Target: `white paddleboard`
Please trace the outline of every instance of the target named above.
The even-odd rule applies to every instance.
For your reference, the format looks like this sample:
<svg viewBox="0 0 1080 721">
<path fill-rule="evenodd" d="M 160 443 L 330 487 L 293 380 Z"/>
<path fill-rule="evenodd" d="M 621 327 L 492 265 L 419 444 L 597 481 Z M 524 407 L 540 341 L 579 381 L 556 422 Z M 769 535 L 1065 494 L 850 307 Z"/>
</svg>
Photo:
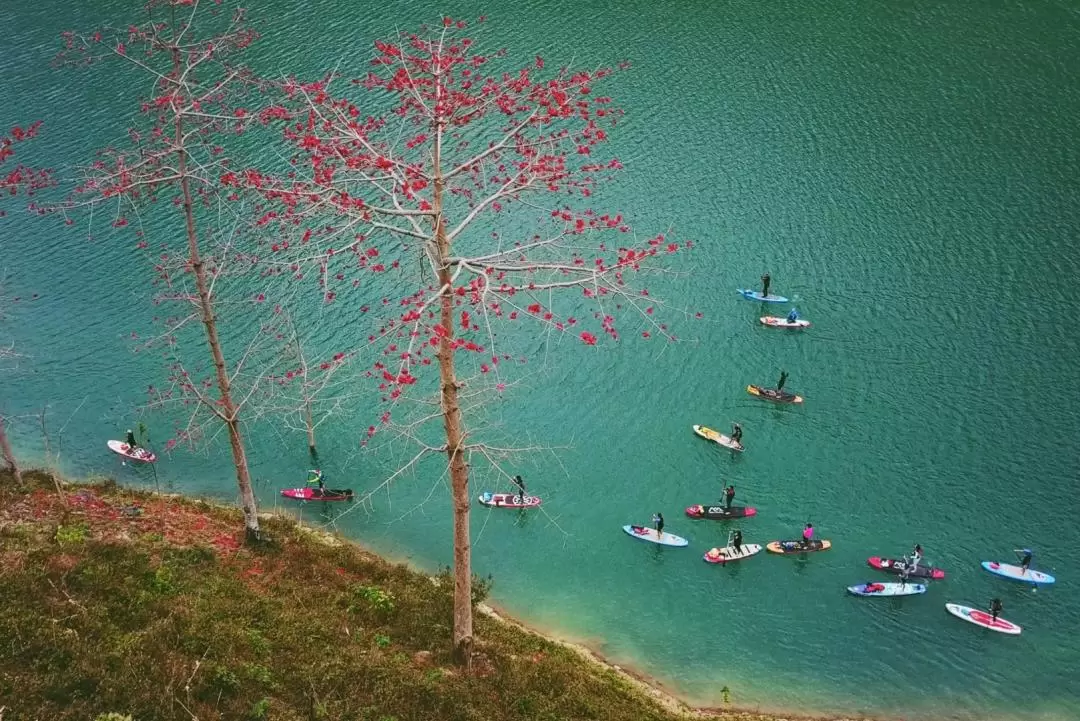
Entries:
<svg viewBox="0 0 1080 721">
<path fill-rule="evenodd" d="M 151 463 L 156 462 L 156 455 L 150 451 L 141 447 L 137 447 L 133 453 L 127 443 L 117 440 L 109 440 L 107 443 L 108 448 L 114 452 L 133 460 Z"/>
<path fill-rule="evenodd" d="M 784 317 L 765 316 L 760 318 L 760 322 L 765 325 L 772 327 L 776 327 L 796 329 L 809 327 L 811 322 L 800 319 L 793 322 L 789 321 Z"/>
<path fill-rule="evenodd" d="M 1021 626 L 999 617 L 992 621 L 992 615 L 988 612 L 954 603 L 945 603 L 946 609 L 952 615 L 984 628 L 1011 635 L 1019 635 L 1022 630 Z"/>
<path fill-rule="evenodd" d="M 707 427 L 699 425 L 692 425 L 693 431 L 700 436 L 732 450 L 738 451 L 742 451 L 744 447 L 741 443 L 738 443 L 731 438 L 719 432 Z"/>
<path fill-rule="evenodd" d="M 710 563 L 718 563 L 722 564 L 731 561 L 738 561 L 752 556 L 760 552 L 763 547 L 759 544 L 742 544 L 738 550 L 733 546 L 729 546 L 712 548 L 703 555 L 703 560 Z"/>
<path fill-rule="evenodd" d="M 639 539 L 662 545 L 678 547 L 684 547 L 688 545 L 688 541 L 681 537 L 665 532 L 662 535 L 658 536 L 655 529 L 651 527 L 626 525 L 622 527 L 627 534 Z"/>
</svg>

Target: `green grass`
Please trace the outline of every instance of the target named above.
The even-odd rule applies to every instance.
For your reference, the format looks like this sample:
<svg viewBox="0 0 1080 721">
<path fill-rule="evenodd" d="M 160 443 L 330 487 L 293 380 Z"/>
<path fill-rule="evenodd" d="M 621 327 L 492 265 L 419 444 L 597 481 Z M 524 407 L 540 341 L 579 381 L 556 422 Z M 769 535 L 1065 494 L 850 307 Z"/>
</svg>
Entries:
<svg viewBox="0 0 1080 721">
<path fill-rule="evenodd" d="M 475 672 L 465 675 L 450 663 L 452 584 L 447 576 L 437 580 L 382 560 L 350 544 L 328 545 L 283 519 L 267 522 L 272 544 L 256 549 L 236 546 L 242 526 L 239 513 L 192 501 L 154 498 L 108 485 L 66 490 L 70 505 L 63 506 L 42 478 L 30 473 L 25 491 L 0 472 L 0 702 L 4 721 L 39 719 L 88 721 L 109 712 L 132 716 L 133 721 L 211 719 L 366 721 L 538 719 L 670 720 L 676 718 L 617 675 L 581 659 L 572 650 L 477 614 Z M 136 517 L 120 512 L 133 503 L 143 507 Z M 486 595 L 486 584 L 477 584 L 476 596 Z"/>
</svg>

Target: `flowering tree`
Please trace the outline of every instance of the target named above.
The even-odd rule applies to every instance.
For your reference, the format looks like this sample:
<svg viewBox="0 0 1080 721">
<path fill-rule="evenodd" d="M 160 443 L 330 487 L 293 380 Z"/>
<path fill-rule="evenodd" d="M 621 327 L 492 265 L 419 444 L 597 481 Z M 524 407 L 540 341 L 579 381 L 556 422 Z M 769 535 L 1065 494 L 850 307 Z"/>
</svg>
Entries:
<svg viewBox="0 0 1080 721">
<path fill-rule="evenodd" d="M 238 248 L 249 229 L 241 198 L 223 199 L 216 179 L 228 157 L 223 143 L 245 130 L 250 114 L 241 104 L 252 97 L 253 77 L 233 59 L 258 37 L 245 23 L 243 10 L 228 15 L 212 4 L 202 9 L 195 0 L 151 0 L 145 7 L 146 21 L 123 29 L 106 28 L 88 35 L 67 32 L 61 60 L 78 65 L 107 57 L 124 60 L 151 82 L 150 96 L 141 103 L 137 126 L 130 129 L 128 148 L 106 147 L 85 171 L 64 213 L 107 207 L 111 228 L 136 232 L 138 247 L 149 251 L 154 237 L 154 268 L 160 290 L 155 303 L 177 302 L 183 310 L 163 317 L 166 329 L 160 339 L 174 347 L 185 328 L 200 323 L 211 370 L 207 378 L 199 378 L 174 358 L 169 388 L 151 390 L 158 402 L 180 395 L 221 424 L 228 436 L 249 540 L 259 539 L 260 531 L 240 416 L 245 400 L 255 392 L 236 393 L 240 365 L 252 358 L 269 355 L 264 341 L 253 341 L 236 349 L 238 360 L 230 364 L 217 315 L 224 304 L 234 309 L 250 304 L 224 294 L 221 287 L 229 282 L 229 268 L 244 265 L 247 258 Z M 194 417 L 180 433 L 180 438 L 190 438 L 197 423 Z M 175 238 L 183 239 L 178 247 L 172 247 Z"/>
<path fill-rule="evenodd" d="M 280 238 L 267 248 L 269 259 L 295 271 L 306 262 L 317 266 L 325 302 L 375 317 L 355 353 L 376 352 L 367 375 L 377 383 L 386 407 L 367 435 L 392 427 L 421 445 L 411 464 L 430 451 L 445 454 L 452 488 L 455 584 L 454 651 L 459 663 L 470 664 L 472 635 L 469 461 L 473 457 L 496 463 L 507 450 L 472 439 L 462 413 L 507 390 L 511 362 L 536 337 L 524 328 L 496 333 L 497 324 L 527 321 L 547 333 L 568 334 L 590 347 L 605 335 L 618 340 L 614 312 L 622 307 L 638 311 L 641 335 L 674 338 L 654 317 L 648 290 L 631 290 L 627 277 L 689 244 L 670 241 L 662 235 L 638 240 L 620 214 L 590 208 L 594 189 L 622 166 L 617 159 L 596 157 L 622 113 L 599 89 L 615 71 L 610 68 L 548 71 L 539 56 L 527 66 L 504 71 L 506 51 L 483 54 L 467 34 L 466 23 L 446 20 L 439 27 L 377 43 L 369 73 L 348 83 L 335 73 L 315 82 L 284 81 L 282 102 L 263 111 L 263 120 L 282 124 L 285 139 L 295 147 L 289 172 L 272 176 L 254 170 L 225 172 L 219 180 L 227 189 L 259 189 L 275 208 Z M 430 409 L 429 392 L 438 394 L 434 409 L 398 422 L 398 405 L 415 399 Z M 445 444 L 427 445 L 415 431 L 427 421 L 441 421 Z M 432 364 L 438 368 L 437 380 L 421 372 Z"/>
<path fill-rule="evenodd" d="M 0 196 L 12 197 L 22 193 L 33 195 L 36 191 L 53 184 L 51 173 L 47 170 L 31 168 L 20 163 L 5 173 L 3 171 L 4 166 L 15 153 L 15 144 L 36 137 L 42 122 L 38 121 L 25 128 L 16 125 L 8 135 L 0 136 Z M 5 416 L 0 411 L 0 456 L 9 467 L 17 483 L 22 484 L 21 472 L 7 436 L 5 426 Z M 0 373 L 11 371 L 11 364 L 18 358 L 13 341 L 0 338 Z M 0 268 L 0 323 L 4 320 L 6 300 L 4 293 L 3 276 L 4 269 Z M 6 211 L 0 207 L 0 219 L 6 215 Z"/>
</svg>

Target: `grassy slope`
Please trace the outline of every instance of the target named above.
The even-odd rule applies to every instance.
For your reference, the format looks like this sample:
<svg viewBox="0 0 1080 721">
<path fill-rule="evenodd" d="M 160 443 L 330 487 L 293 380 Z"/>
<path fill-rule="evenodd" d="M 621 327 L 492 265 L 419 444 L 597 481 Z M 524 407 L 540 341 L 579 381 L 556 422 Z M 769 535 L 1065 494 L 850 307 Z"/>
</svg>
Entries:
<svg viewBox="0 0 1080 721">
<path fill-rule="evenodd" d="M 390 564 L 350 544 L 329 545 L 282 518 L 267 523 L 274 543 L 261 551 L 239 547 L 240 514 L 186 499 L 155 497 L 107 486 L 68 488 L 66 507 L 44 479 L 29 473 L 29 489 L 17 490 L 9 476 L 0 472 L 0 702 L 2 719 L 90 719 L 108 710 L 131 714 L 137 720 L 239 718 L 399 721 L 410 719 L 599 719 L 670 720 L 676 718 L 614 674 L 585 661 L 567 648 L 478 615 L 477 671 L 472 677 L 455 672 L 448 657 L 452 614 L 450 584 Z M 123 509 L 133 503 L 141 507 L 140 515 L 127 515 Z"/>
</svg>

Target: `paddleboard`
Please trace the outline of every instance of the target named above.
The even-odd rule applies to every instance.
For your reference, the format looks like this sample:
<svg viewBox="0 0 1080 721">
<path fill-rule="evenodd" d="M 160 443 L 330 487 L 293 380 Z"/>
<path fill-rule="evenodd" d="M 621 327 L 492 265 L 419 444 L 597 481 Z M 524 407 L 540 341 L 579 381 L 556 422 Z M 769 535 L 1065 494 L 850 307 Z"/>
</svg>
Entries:
<svg viewBox="0 0 1080 721">
<path fill-rule="evenodd" d="M 743 560 L 760 552 L 763 547 L 759 544 L 743 544 L 737 549 L 733 546 L 712 548 L 703 555 L 703 560 L 709 563 L 718 564 L 722 564 L 731 561 Z"/>
<path fill-rule="evenodd" d="M 811 325 L 809 321 L 800 319 L 793 321 L 788 321 L 786 317 L 765 316 L 760 318 L 760 322 L 767 326 L 794 329 L 806 328 Z"/>
<path fill-rule="evenodd" d="M 946 603 L 945 607 L 950 614 L 981 627 L 1011 635 L 1019 635 L 1022 630 L 1021 626 L 999 617 L 994 621 L 990 613 L 977 609 L 953 603 Z"/>
<path fill-rule="evenodd" d="M 651 527 L 626 525 L 621 528 L 628 534 L 636 538 L 661 545 L 680 547 L 684 547 L 688 545 L 688 541 L 681 537 L 665 532 L 660 536 L 658 536 L 655 529 Z"/>
<path fill-rule="evenodd" d="M 855 595 L 867 597 L 874 596 L 902 596 L 926 593 L 927 587 L 922 584 L 878 583 L 870 583 L 846 587 L 848 591 Z"/>
<path fill-rule="evenodd" d="M 693 431 L 698 435 L 708 440 L 718 443 L 718 444 L 735 451 L 742 451 L 744 447 L 741 443 L 738 443 L 731 438 L 708 427 L 697 425 L 692 425 Z"/>
<path fill-rule="evenodd" d="M 310 501 L 342 501 L 351 500 L 354 496 L 352 489 L 326 489 L 321 494 L 317 488 L 306 487 L 302 488 L 283 489 L 280 493 L 284 497 L 297 500 Z"/>
<path fill-rule="evenodd" d="M 1026 571 L 1021 567 L 1017 565 L 1005 564 L 997 562 L 985 561 L 980 564 L 984 569 L 996 575 L 1018 581 L 1035 584 L 1051 584 L 1055 583 L 1055 578 L 1046 573 L 1030 569 Z"/>
<path fill-rule="evenodd" d="M 769 552 L 781 554 L 795 554 L 828 550 L 831 546 L 831 541 L 827 540 L 813 540 L 805 546 L 801 540 L 792 540 L 790 541 L 774 541 L 767 544 L 766 548 Z"/>
<path fill-rule="evenodd" d="M 757 512 L 755 508 L 742 506 L 733 506 L 729 509 L 721 505 L 712 505 L 698 504 L 686 508 L 685 513 L 692 518 L 701 518 L 713 520 L 726 520 L 730 519 L 754 516 Z"/>
<path fill-rule="evenodd" d="M 132 452 L 130 446 L 125 442 L 117 440 L 110 440 L 106 442 L 109 449 L 129 459 L 143 462 L 152 463 L 156 461 L 156 455 L 152 452 L 144 448 L 138 447 Z"/>
<path fill-rule="evenodd" d="M 871 557 L 867 559 L 868 565 L 882 571 L 898 575 L 902 572 L 901 564 L 906 563 L 901 560 Z M 908 576 L 914 578 L 928 578 L 938 580 L 945 578 L 945 572 L 941 569 L 920 565 L 913 571 L 908 568 Z"/>
<path fill-rule="evenodd" d="M 497 493 L 485 492 L 477 498 L 481 504 L 490 507 L 517 508 L 522 508 L 535 507 L 541 505 L 541 499 L 538 497 L 526 495 L 523 503 L 519 501 L 518 494 L 514 493 Z"/>
<path fill-rule="evenodd" d="M 787 303 L 789 298 L 772 294 L 763 297 L 760 292 L 749 289 L 737 289 L 737 292 L 742 295 L 745 299 L 763 302 L 780 303 Z"/>
<path fill-rule="evenodd" d="M 779 403 L 789 403 L 798 404 L 803 403 L 804 399 L 798 395 L 774 389 L 753 385 L 747 385 L 747 392 L 763 399 Z"/>
</svg>

